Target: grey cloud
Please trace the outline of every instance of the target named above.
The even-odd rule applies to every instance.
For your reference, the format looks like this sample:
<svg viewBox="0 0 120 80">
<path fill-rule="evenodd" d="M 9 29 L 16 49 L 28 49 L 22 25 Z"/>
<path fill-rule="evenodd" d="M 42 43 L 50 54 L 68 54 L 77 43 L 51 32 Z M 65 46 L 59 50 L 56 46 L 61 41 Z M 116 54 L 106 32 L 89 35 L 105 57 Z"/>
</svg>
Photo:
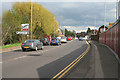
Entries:
<svg viewBox="0 0 120 80">
<path fill-rule="evenodd" d="M 93 2 L 89 3 L 91 2 L 86 3 L 88 2 L 64 2 L 66 3 L 62 2 L 61 3 L 59 2 L 60 3 L 54 2 L 52 3 L 39 3 L 41 4 L 45 7 L 50 11 L 56 15 L 57 17 L 57 19 L 60 24 L 61 25 L 66 26 L 64 25 L 78 26 L 85 25 L 89 25 L 93 26 L 94 24 L 95 18 L 96 16 L 96 22 L 97 26 L 99 26 L 103 24 L 104 24 L 104 3 L 101 2 L 101 3 L 96 2 L 98 3 Z M 114 17 L 115 12 L 110 12 L 111 10 L 115 8 L 115 3 L 107 3 L 107 20 L 108 22 L 106 23 L 110 22 L 114 22 L 115 20 L 115 15 Z M 62 19 L 61 17 L 62 15 Z M 71 22 L 68 22 L 69 21 Z"/>
</svg>

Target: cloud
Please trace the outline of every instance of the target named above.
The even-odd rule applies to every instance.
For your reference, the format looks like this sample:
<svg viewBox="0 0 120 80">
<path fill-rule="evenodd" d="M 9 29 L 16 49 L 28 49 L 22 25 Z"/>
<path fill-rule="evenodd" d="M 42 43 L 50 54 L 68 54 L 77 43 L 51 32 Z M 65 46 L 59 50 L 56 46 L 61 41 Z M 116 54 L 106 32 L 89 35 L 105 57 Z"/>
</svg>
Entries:
<svg viewBox="0 0 120 80">
<path fill-rule="evenodd" d="M 96 18 L 96 26 L 98 27 L 104 24 L 104 3 L 100 2 L 102 3 L 98 3 L 90 2 L 92 3 L 77 2 L 79 3 L 71 2 L 62 2 L 60 3 L 55 2 L 51 3 L 39 3 L 41 4 L 54 14 L 57 16 L 57 19 L 60 25 L 63 26 L 69 25 L 72 26 L 94 26 L 95 20 L 95 16 Z M 106 6 L 107 9 L 106 10 L 107 14 L 106 12 L 106 20 L 107 18 L 106 22 L 107 20 L 106 24 L 108 24 L 110 22 L 115 22 L 115 3 L 107 3 Z"/>
<path fill-rule="evenodd" d="M 29 1 L 38 2 L 105 2 L 105 0 L 2 0 L 2 2 L 20 2 L 24 1 L 25 2 Z M 116 2 L 116 0 L 106 0 L 106 2 Z"/>
</svg>

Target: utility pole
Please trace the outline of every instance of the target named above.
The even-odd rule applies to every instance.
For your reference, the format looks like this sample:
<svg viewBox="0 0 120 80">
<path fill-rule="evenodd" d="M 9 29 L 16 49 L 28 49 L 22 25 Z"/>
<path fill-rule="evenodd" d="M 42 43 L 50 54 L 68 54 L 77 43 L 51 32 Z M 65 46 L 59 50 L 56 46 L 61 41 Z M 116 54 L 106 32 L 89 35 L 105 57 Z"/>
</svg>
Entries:
<svg viewBox="0 0 120 80">
<path fill-rule="evenodd" d="M 104 5 L 104 32 L 106 29 L 105 30 L 106 21 L 106 0 L 105 0 Z"/>
<path fill-rule="evenodd" d="M 95 36 L 95 32 L 96 20 L 96 15 L 95 17 L 94 28 L 94 34 Z"/>
<path fill-rule="evenodd" d="M 55 36 L 55 22 L 54 24 L 54 38 Z M 54 18 L 55 20 L 55 15 Z"/>
<path fill-rule="evenodd" d="M 116 22 L 118 18 L 118 4 L 119 0 L 116 0 Z"/>
<path fill-rule="evenodd" d="M 31 41 L 32 39 L 32 0 L 31 2 Z"/>
</svg>

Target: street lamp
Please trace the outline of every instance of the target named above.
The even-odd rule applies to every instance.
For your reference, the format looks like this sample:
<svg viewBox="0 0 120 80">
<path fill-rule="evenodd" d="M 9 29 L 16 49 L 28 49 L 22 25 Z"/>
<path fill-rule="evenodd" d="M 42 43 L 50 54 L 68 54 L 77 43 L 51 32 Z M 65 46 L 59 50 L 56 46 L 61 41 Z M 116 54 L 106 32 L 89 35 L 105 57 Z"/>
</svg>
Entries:
<svg viewBox="0 0 120 80">
<path fill-rule="evenodd" d="M 94 34 L 95 36 L 95 32 L 96 20 L 96 15 L 95 17 L 94 28 Z"/>
<path fill-rule="evenodd" d="M 31 2 L 31 41 L 32 39 L 32 0 Z"/>
<path fill-rule="evenodd" d="M 106 21 L 106 0 L 105 0 L 104 5 L 104 32 L 106 29 L 105 30 Z"/>
<path fill-rule="evenodd" d="M 54 38 L 55 36 L 55 22 L 54 24 Z M 55 15 L 54 18 L 55 20 Z"/>
<path fill-rule="evenodd" d="M 116 21 L 118 18 L 118 4 L 119 0 L 116 0 Z"/>
</svg>

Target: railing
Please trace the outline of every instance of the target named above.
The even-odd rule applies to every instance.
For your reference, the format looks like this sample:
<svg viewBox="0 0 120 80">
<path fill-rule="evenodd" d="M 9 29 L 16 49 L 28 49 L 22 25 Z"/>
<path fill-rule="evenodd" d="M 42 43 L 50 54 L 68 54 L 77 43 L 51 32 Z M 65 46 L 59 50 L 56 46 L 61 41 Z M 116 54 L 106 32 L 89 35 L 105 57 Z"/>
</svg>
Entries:
<svg viewBox="0 0 120 80">
<path fill-rule="evenodd" d="M 108 46 L 118 55 L 118 56 L 120 60 L 120 17 L 109 29 L 104 32 L 100 34 L 99 35 L 99 42 L 104 44 Z"/>
</svg>

